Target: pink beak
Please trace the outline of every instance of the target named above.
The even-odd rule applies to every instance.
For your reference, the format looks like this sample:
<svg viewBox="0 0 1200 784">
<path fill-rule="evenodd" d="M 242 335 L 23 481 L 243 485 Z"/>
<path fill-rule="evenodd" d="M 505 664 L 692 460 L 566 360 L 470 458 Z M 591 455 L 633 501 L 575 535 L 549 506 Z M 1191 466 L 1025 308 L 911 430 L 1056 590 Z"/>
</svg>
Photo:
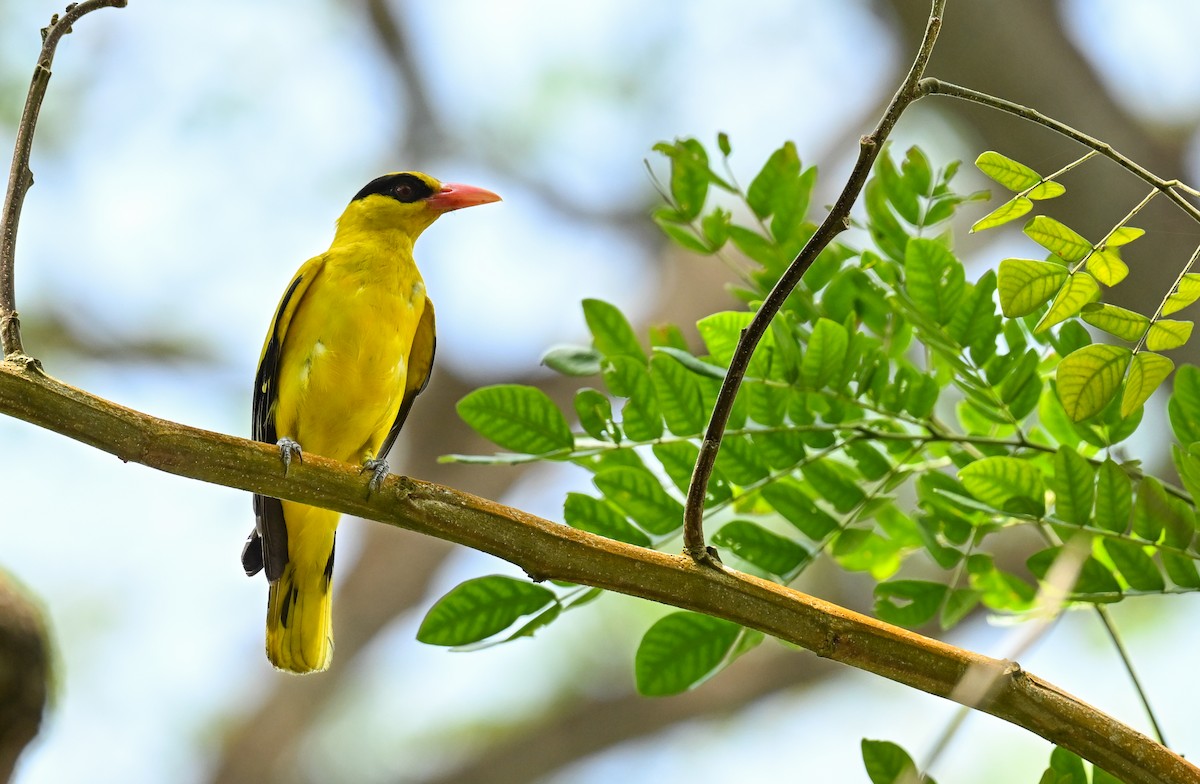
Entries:
<svg viewBox="0 0 1200 784">
<path fill-rule="evenodd" d="M 425 199 L 427 204 L 435 210 L 443 212 L 500 201 L 501 197 L 490 191 L 469 185 L 450 183 L 444 183 L 440 191 Z"/>
</svg>

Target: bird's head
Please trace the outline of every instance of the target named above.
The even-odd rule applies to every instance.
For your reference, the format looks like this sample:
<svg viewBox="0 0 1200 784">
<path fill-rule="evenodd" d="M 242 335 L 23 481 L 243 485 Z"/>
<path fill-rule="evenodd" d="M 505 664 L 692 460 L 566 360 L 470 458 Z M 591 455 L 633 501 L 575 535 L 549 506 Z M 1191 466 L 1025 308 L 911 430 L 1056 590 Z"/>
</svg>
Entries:
<svg viewBox="0 0 1200 784">
<path fill-rule="evenodd" d="M 467 185 L 448 183 L 444 184 L 429 175 L 418 172 L 398 172 L 387 174 L 372 180 L 355 195 L 339 222 L 340 228 L 349 228 L 348 222 L 356 229 L 377 230 L 403 230 L 414 239 L 443 213 L 467 207 L 499 201 L 499 196 L 485 189 Z"/>
</svg>

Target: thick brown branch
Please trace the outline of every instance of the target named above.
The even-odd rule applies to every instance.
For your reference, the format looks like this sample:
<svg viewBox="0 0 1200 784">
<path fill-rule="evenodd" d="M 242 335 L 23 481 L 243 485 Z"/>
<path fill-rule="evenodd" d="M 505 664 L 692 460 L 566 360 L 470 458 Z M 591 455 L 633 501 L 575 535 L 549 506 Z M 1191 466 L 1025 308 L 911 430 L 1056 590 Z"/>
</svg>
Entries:
<svg viewBox="0 0 1200 784">
<path fill-rule="evenodd" d="M 178 475 L 337 510 L 466 545 L 517 564 L 536 579 L 557 579 L 590 585 L 720 617 L 762 631 L 830 658 L 933 694 L 957 700 L 1021 726 L 1103 767 L 1129 784 L 1198 784 L 1200 770 L 1159 744 L 1009 662 L 996 660 L 900 629 L 777 584 L 693 560 L 608 540 L 443 486 L 404 477 L 388 477 L 380 491 L 368 497 L 359 468 L 310 455 L 284 478 L 275 447 L 158 419 L 112 403 L 49 378 L 26 363 L 0 362 L 0 411 L 119 456 Z M 965 676 L 994 675 L 996 685 L 983 699 L 966 697 L 956 688 Z"/>
<path fill-rule="evenodd" d="M 51 74 L 51 66 L 58 43 L 62 36 L 70 32 L 72 24 L 86 14 L 104 7 L 124 7 L 127 0 L 88 0 L 69 6 L 62 16 L 56 15 L 42 32 L 43 42 L 18 128 L 3 210 L 0 214 L 0 355 L 6 358 L 23 353 L 15 301 L 15 248 L 19 219 L 25 196 L 33 181 L 29 163 L 38 116 Z"/>
<path fill-rule="evenodd" d="M 907 106 L 919 97 L 918 84 L 924 73 L 940 30 L 946 0 L 933 0 L 924 37 L 908 73 L 872 133 L 861 138 L 859 156 L 844 188 L 827 216 L 763 301 L 748 327 L 743 331 L 723 381 L 701 445 L 687 494 L 684 518 L 684 548 L 686 553 L 699 563 L 709 563 L 711 559 L 703 534 L 703 511 L 708 486 L 732 408 L 749 363 L 760 340 L 792 291 L 818 256 L 848 224 L 850 211 L 866 183 L 868 176 L 884 142 Z"/>
</svg>

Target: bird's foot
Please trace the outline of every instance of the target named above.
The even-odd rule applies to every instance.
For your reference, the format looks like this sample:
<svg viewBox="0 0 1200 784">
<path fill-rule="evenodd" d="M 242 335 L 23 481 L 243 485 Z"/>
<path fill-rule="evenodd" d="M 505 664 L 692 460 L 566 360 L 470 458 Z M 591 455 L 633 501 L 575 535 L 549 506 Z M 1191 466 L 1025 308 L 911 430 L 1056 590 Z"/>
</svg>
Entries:
<svg viewBox="0 0 1200 784">
<path fill-rule="evenodd" d="M 300 444 L 294 440 L 286 436 L 279 439 L 277 444 L 284 467 L 285 475 L 287 475 L 293 458 L 298 462 L 303 462 L 303 452 Z"/>
<path fill-rule="evenodd" d="M 372 476 L 368 484 L 368 492 L 372 493 L 379 490 L 385 477 L 390 473 L 390 468 L 386 460 L 380 459 L 371 459 L 364 462 L 361 471 L 363 473 L 371 472 Z"/>
</svg>

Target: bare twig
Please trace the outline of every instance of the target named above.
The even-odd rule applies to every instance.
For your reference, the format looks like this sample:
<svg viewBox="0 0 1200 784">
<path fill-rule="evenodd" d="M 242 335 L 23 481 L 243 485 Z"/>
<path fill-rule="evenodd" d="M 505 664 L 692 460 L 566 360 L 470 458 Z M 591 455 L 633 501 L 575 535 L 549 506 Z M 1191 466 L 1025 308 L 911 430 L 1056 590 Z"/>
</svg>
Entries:
<svg viewBox="0 0 1200 784">
<path fill-rule="evenodd" d="M 1198 784 L 1200 770 L 1158 743 L 1007 661 L 992 659 L 902 629 L 759 578 L 589 534 L 450 488 L 404 477 L 388 477 L 379 491 L 367 495 L 358 467 L 312 455 L 284 476 L 274 446 L 192 428 L 137 412 L 73 388 L 17 362 L 0 362 L 0 412 L 60 433 L 128 460 L 186 477 L 352 514 L 465 545 L 515 563 L 537 580 L 556 579 L 603 588 L 707 614 L 759 630 L 827 657 L 938 696 L 956 699 L 960 682 L 969 671 L 997 673 L 994 690 L 976 707 L 1029 730 L 1093 762 L 1129 784 Z"/>
<path fill-rule="evenodd" d="M 698 563 L 714 563 L 703 534 L 703 510 L 708 485 L 734 401 L 756 347 L 784 302 L 822 250 L 841 232 L 848 227 L 849 213 L 865 184 L 883 143 L 907 106 L 919 96 L 918 84 L 924 73 L 940 28 L 946 0 L 933 0 L 925 34 L 910 70 L 873 131 L 860 139 L 860 152 L 849 179 L 828 215 L 764 300 L 748 327 L 743 331 L 718 395 L 699 453 L 688 491 L 684 517 L 684 552 Z"/>
<path fill-rule="evenodd" d="M 25 196 L 33 181 L 29 163 L 38 116 L 51 74 L 51 65 L 59 40 L 71 30 L 72 25 L 86 14 L 104 7 L 124 7 L 127 0 L 87 0 L 81 3 L 69 5 L 61 16 L 55 15 L 48 26 L 42 30 L 43 42 L 18 128 L 3 211 L 0 215 L 0 352 L 6 359 L 24 354 L 15 302 L 15 279 L 14 275 L 15 247 L 19 220 Z"/>
</svg>

